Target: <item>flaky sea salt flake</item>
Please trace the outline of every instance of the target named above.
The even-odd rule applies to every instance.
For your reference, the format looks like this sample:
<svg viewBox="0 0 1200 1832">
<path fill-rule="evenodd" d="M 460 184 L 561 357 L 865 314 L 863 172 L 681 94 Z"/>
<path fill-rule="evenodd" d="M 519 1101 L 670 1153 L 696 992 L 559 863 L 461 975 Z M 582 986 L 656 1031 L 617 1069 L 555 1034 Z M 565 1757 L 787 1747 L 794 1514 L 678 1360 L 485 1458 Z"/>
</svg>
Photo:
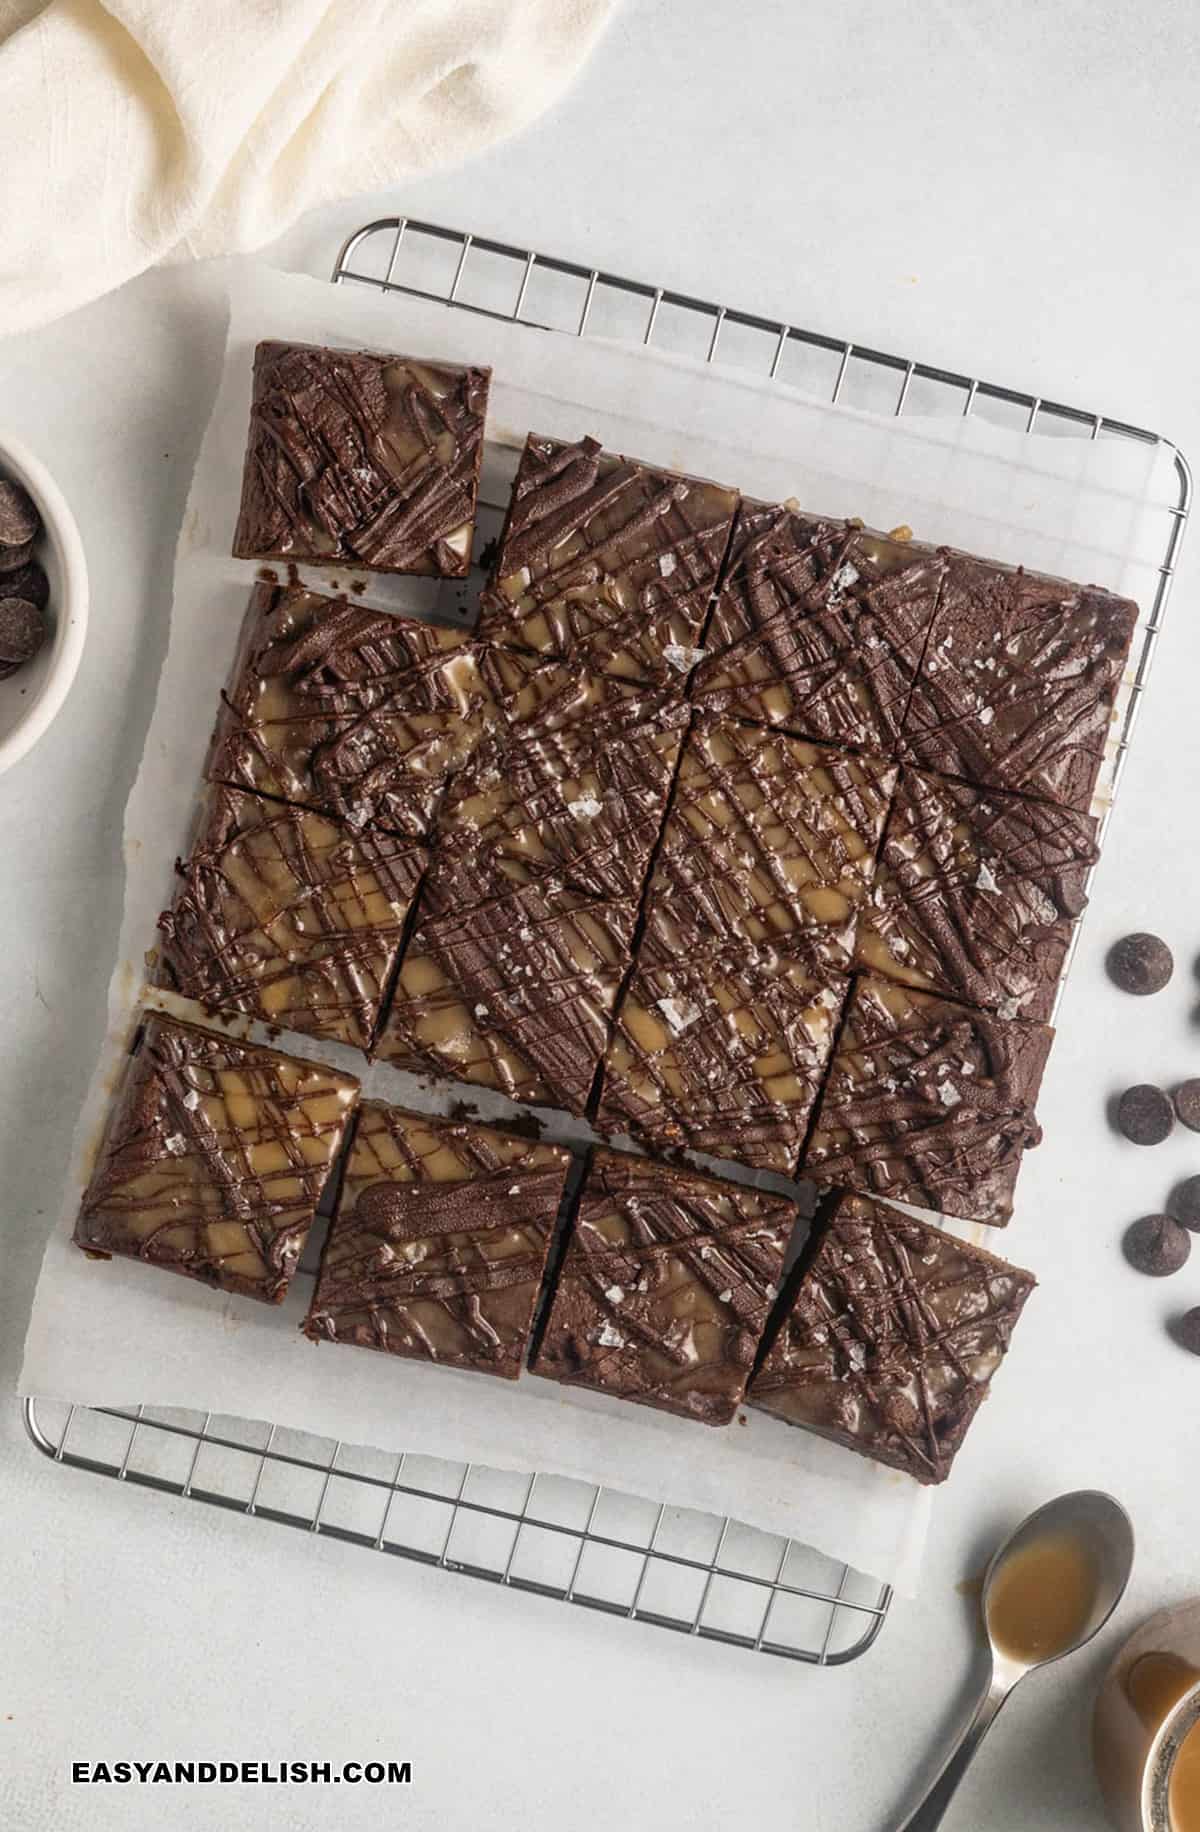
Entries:
<svg viewBox="0 0 1200 1832">
<path fill-rule="evenodd" d="M 668 997 L 655 1001 L 673 1035 L 679 1036 L 700 1018 L 702 1014 L 699 1006 L 692 1002 L 674 997 Z"/>
<path fill-rule="evenodd" d="M 705 651 L 701 648 L 690 647 L 676 643 L 665 644 L 662 653 L 669 666 L 682 673 L 687 672 L 703 659 Z"/>
</svg>

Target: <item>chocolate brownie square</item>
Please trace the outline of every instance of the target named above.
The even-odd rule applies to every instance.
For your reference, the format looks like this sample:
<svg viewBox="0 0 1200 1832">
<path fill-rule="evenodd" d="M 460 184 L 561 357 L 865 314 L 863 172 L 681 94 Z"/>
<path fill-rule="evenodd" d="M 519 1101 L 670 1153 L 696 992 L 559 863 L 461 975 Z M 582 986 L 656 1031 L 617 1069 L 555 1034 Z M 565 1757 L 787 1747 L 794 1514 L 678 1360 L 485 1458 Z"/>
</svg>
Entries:
<svg viewBox="0 0 1200 1832">
<path fill-rule="evenodd" d="M 705 639 L 705 654 L 690 682 L 691 698 L 706 710 L 783 728 L 805 737 L 848 745 L 887 756 L 894 753 L 946 569 L 942 553 L 840 521 L 812 519 L 789 506 L 742 503 L 720 592 Z"/>
<path fill-rule="evenodd" d="M 245 1014 L 286 1029 L 337 1040 L 366 1051 L 372 1042 L 387 985 L 399 952 L 405 920 L 428 856 L 424 850 L 392 834 L 360 832 L 318 813 L 213 784 L 206 793 L 190 858 L 175 865 L 179 883 L 171 908 L 158 918 L 162 939 L 153 982 L 200 1003 L 207 1011 Z"/>
<path fill-rule="evenodd" d="M 497 869 L 469 858 L 441 858 L 430 877 L 398 977 L 394 999 L 378 1045 L 380 1055 L 397 1067 L 418 1074 L 452 1078 L 496 1089 L 511 1099 L 583 1113 L 607 1038 L 609 1017 L 627 965 L 637 906 L 631 901 L 590 896 L 553 877 L 530 877 L 517 862 L 503 861 Z"/>
<path fill-rule="evenodd" d="M 305 1331 L 311 1339 L 369 1347 L 395 1355 L 515 1379 L 521 1372 L 570 1156 L 566 1150 L 461 1120 L 441 1120 L 370 1102 L 361 1108 Z"/>
<path fill-rule="evenodd" d="M 962 1219 L 1004 1225 L 1011 1216 L 1013 1192 L 1024 1151 L 1041 1141 L 1033 1109 L 1054 1033 L 1046 1025 L 1008 1021 L 879 978 L 865 977 L 856 981 L 805 1156 L 804 1173 L 821 1183 L 886 1196 Z"/>
<path fill-rule="evenodd" d="M 517 860 L 531 877 L 550 875 L 589 895 L 638 898 L 663 818 L 689 711 L 676 689 L 644 687 L 616 677 L 594 674 L 577 663 L 556 662 L 506 649 L 478 645 L 478 667 L 496 710 L 493 725 L 451 787 L 440 820 L 441 846 L 447 855 Z"/>
<path fill-rule="evenodd" d="M 696 650 L 728 542 L 738 498 L 736 491 L 605 452 L 592 437 L 568 444 L 530 434 L 515 481 L 506 526 L 490 584 L 481 597 L 480 635 L 486 639 L 579 661 L 594 670 L 650 682 L 680 682 L 698 658 Z"/>
<path fill-rule="evenodd" d="M 588 1170 L 542 1336 L 532 1366 L 535 1373 L 715 1425 L 728 1424 L 742 1401 L 755 1353 L 776 1293 L 797 1210 L 786 1198 L 630 1156 L 597 1149 Z"/>
<path fill-rule="evenodd" d="M 896 775 L 894 766 L 733 721 L 701 718 L 688 739 L 648 895 L 645 950 L 658 959 L 684 951 L 696 957 L 755 945 L 816 952 L 835 971 L 848 967 L 858 920 L 873 877 L 875 856 Z"/>
<path fill-rule="evenodd" d="M 931 1485 L 944 1481 L 1010 1344 L 1012 1332 L 1035 1282 L 1030 1274 L 921 1221 L 861 1197 L 844 1196 L 822 1232 L 748 1393 L 749 1404 Z"/>
<path fill-rule="evenodd" d="M 1138 611 L 1136 604 L 1095 587 L 1085 587 L 957 554 L 950 557 L 940 602 L 904 726 L 902 756 L 918 766 L 987 786 L 1024 794 L 1087 813 L 1104 752 L 1117 691 L 1128 655 Z"/>
<path fill-rule="evenodd" d="M 146 1016 L 136 1038 L 76 1223 L 74 1242 L 91 1257 L 123 1256 L 187 1276 L 220 1289 L 278 1304 L 284 1298 L 356 1104 L 359 1083 L 348 1075 L 153 1013 Z"/>
<path fill-rule="evenodd" d="M 476 648 L 464 634 L 305 590 L 258 584 L 251 595 L 234 665 L 206 765 L 208 778 L 261 793 L 344 820 L 355 829 L 377 827 L 418 840 L 428 838 L 446 785 L 485 733 L 491 714 L 488 691 L 478 669 Z"/>
<path fill-rule="evenodd" d="M 779 956 L 771 948 L 747 949 L 694 961 L 685 954 L 668 963 L 638 965 L 618 1010 L 607 1052 L 597 1125 L 608 1133 L 626 1132 L 653 1148 L 685 1148 L 787 1175 L 793 1171 L 834 1042 L 836 1025 L 850 982 L 817 964 Z"/>
<path fill-rule="evenodd" d="M 924 990 L 937 992 L 998 1011 L 1003 1017 L 1049 1019 L 1074 922 L 1086 905 L 1086 877 L 1098 856 L 1095 820 L 1071 810 L 906 769 L 897 788 L 872 891 L 858 930 L 855 964 Z"/>
<path fill-rule="evenodd" d="M 258 344 L 254 360 L 252 404 L 240 510 L 233 551 L 237 557 L 329 562 L 381 572 L 462 577 L 469 571 L 490 371 L 395 355 L 269 341 Z"/>
</svg>

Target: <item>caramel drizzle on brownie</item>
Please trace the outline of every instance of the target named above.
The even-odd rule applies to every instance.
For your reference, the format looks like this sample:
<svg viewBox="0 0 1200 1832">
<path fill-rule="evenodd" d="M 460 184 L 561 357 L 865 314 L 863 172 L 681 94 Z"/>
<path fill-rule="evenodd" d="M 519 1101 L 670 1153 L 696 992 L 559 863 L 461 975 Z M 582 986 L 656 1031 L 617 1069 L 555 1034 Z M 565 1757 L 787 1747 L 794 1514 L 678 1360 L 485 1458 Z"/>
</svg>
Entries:
<svg viewBox="0 0 1200 1832">
<path fill-rule="evenodd" d="M 551 664 L 539 672 L 564 678 L 530 717 L 520 718 L 513 713 L 487 736 L 455 779 L 441 817 L 441 839 L 447 851 L 475 850 L 519 856 L 531 875 L 552 874 L 587 895 L 637 898 L 662 821 L 688 710 L 670 691 L 636 688 Z M 562 784 L 584 776 L 596 781 L 568 803 Z M 599 694 L 596 704 L 582 706 L 582 681 Z M 481 814 L 470 809 L 473 799 L 488 805 Z"/>
<path fill-rule="evenodd" d="M 369 565 L 403 569 L 433 562 L 439 571 L 466 571 L 465 557 L 446 545 L 446 537 L 472 521 L 486 377 L 478 370 L 453 371 L 434 364 L 440 376 L 454 376 L 454 387 L 440 400 L 416 380 L 408 359 L 267 343 L 256 354 L 250 440 L 237 548 L 246 553 L 309 552 L 308 530 L 320 531 L 324 558 L 354 557 Z M 415 456 L 396 454 L 396 434 L 417 448 Z M 406 377 L 399 387 L 389 375 Z"/>
<path fill-rule="evenodd" d="M 733 555 L 706 637 L 707 653 L 691 682 L 691 697 L 706 709 L 760 719 L 807 735 L 889 751 L 897 740 L 945 570 L 942 556 L 918 549 L 909 564 L 886 570 L 873 558 L 860 530 L 841 522 L 809 522 L 784 507 L 760 507 L 740 514 Z M 786 711 L 770 704 L 768 695 L 786 690 Z M 750 664 L 759 661 L 765 670 L 758 678 Z"/>
<path fill-rule="evenodd" d="M 934 990 L 945 990 L 978 1004 L 1005 1007 L 1005 1016 L 1047 1017 L 1069 938 L 1071 921 L 1086 907 L 1085 877 L 1098 856 L 1094 821 L 1073 811 L 905 771 L 885 836 L 880 866 L 864 929 L 878 935 L 893 952 L 896 978 L 919 972 Z"/>
<path fill-rule="evenodd" d="M 786 948 L 790 935 L 819 934 L 826 959 L 836 967 L 847 964 L 856 906 L 865 898 L 894 773 L 890 766 L 832 751 L 810 751 L 799 742 L 735 723 L 700 720 L 689 741 L 649 893 L 647 920 L 652 943 L 663 912 L 691 933 L 698 945 L 725 948 L 758 940 L 746 927 L 747 914 L 764 927 L 773 942 Z M 807 900 L 824 892 L 845 894 L 851 907 L 833 919 L 813 915 Z M 848 848 L 845 827 L 862 838 L 863 854 L 856 859 Z M 787 869 L 789 861 L 807 870 L 807 882 L 794 882 Z M 771 901 L 759 905 L 751 887 L 756 882 L 771 891 Z M 772 844 L 765 829 L 776 827 L 783 845 Z M 829 777 L 833 789 L 815 783 L 818 770 Z M 728 760 L 718 753 L 727 747 L 734 753 Z"/>
<path fill-rule="evenodd" d="M 608 1153 L 597 1153 L 585 1184 L 535 1369 L 557 1378 L 723 1422 L 739 1403 L 775 1291 L 796 1211 L 780 1198 Z M 697 1359 L 691 1318 L 671 1315 L 672 1292 L 660 1289 L 676 1265 L 693 1286 L 708 1293 L 725 1317 L 715 1358 Z M 631 1239 L 620 1246 L 607 1239 L 600 1224 L 615 1212 Z"/>
<path fill-rule="evenodd" d="M 1086 811 L 1102 754 L 1113 700 L 1131 640 L 1137 606 L 1104 592 L 959 558 L 953 560 L 905 725 L 904 752 L 918 764 L 1062 803 Z"/>
<path fill-rule="evenodd" d="M 481 594 L 482 633 L 504 630 L 518 642 L 531 615 L 546 617 L 555 649 L 567 655 L 587 652 L 601 663 L 622 655 L 650 680 L 664 674 L 663 646 L 669 642 L 692 643 L 700 631 L 732 524 L 733 505 L 713 502 L 713 486 L 605 455 L 591 437 L 565 447 L 531 438 L 527 444 L 496 569 L 498 580 L 528 574 L 516 602 L 496 585 Z M 578 539 L 578 550 L 555 563 L 555 548 L 572 536 Z M 609 524 L 592 532 L 589 525 L 600 516 Z M 646 541 L 644 553 L 622 551 Z"/>
<path fill-rule="evenodd" d="M 400 942 L 403 921 L 425 864 L 425 852 L 387 834 L 358 834 L 318 814 L 215 785 L 190 859 L 175 864 L 180 886 L 170 910 L 160 916 L 161 946 L 158 981 L 213 1010 L 245 1012 L 295 1029 L 336 1036 L 365 1047 L 371 1039 L 386 978 Z M 297 982 L 298 996 L 280 1011 L 269 996 L 273 987 Z M 233 856 L 254 891 L 252 904 L 231 875 Z M 371 902 L 377 897 L 389 910 L 386 923 L 374 919 Z"/>
<path fill-rule="evenodd" d="M 475 675 L 472 650 L 446 647 L 442 634 L 422 624 L 375 613 L 342 600 L 326 601 L 314 594 L 258 589 L 250 605 L 244 664 L 227 695 L 206 773 L 212 779 L 272 794 L 333 813 L 360 828 L 372 821 L 418 839 L 428 832 L 441 793 L 457 759 L 440 754 L 461 749 L 464 721 L 483 715 L 483 690 Z M 279 681 L 288 697 L 289 711 L 263 711 L 264 686 Z M 289 635 L 289 625 L 308 617 L 307 626 Z"/>
<path fill-rule="evenodd" d="M 1044 1025 L 1005 1021 L 919 993 L 901 993 L 869 978 L 857 981 L 819 1109 L 804 1168 L 823 1182 L 873 1190 L 950 1214 L 1001 1222 L 1008 1218 L 1012 1185 L 1024 1150 L 1040 1143 L 1041 1131 L 1033 1115 L 1034 1101 L 1053 1033 Z M 903 1016 L 889 1008 L 888 995 L 908 1002 Z"/>
<path fill-rule="evenodd" d="M 234 1223 L 267 1269 L 263 1296 L 280 1296 L 296 1265 L 347 1123 L 349 1105 L 334 1118 L 321 1119 L 318 1106 L 355 1084 L 317 1065 L 298 1062 L 154 1015 L 147 1020 L 105 1143 L 83 1200 L 76 1238 L 80 1245 L 130 1254 L 221 1285 L 225 1264 L 245 1249 L 216 1252 L 206 1242 L 206 1230 L 217 1222 Z M 218 1075 L 234 1070 L 245 1086 L 236 1125 L 219 1090 Z M 268 1173 L 254 1170 L 254 1156 L 265 1148 L 277 1149 L 281 1162 Z M 300 1140 L 323 1140 L 326 1150 L 318 1163 L 303 1151 Z M 148 1171 L 156 1175 L 154 1195 L 129 1190 Z M 187 1245 L 163 1241 L 163 1235 L 182 1229 L 191 1231 Z M 133 1226 L 149 1209 L 158 1217 L 148 1229 Z M 274 1190 L 289 1183 L 300 1186 L 281 1197 Z M 243 1112 L 246 1097 L 252 1104 L 253 1118 Z M 223 1117 L 216 1123 L 209 1115 L 218 1106 Z M 248 1282 L 238 1278 L 232 1287 L 247 1290 Z"/>
<path fill-rule="evenodd" d="M 617 1015 L 607 1055 L 598 1124 L 613 1131 L 626 1127 L 640 1137 L 791 1174 L 833 1045 L 835 1020 L 849 983 L 827 974 L 812 979 L 768 948 L 693 961 L 684 955 L 667 966 L 637 968 Z M 637 1034 L 636 1015 L 639 1008 L 664 1024 L 669 1037 L 661 1051 L 648 1049 Z M 771 1091 L 770 1084 L 794 1078 L 797 1092 L 786 1098 Z M 813 1007 L 824 1012 L 824 1022 L 813 1025 Z M 775 1057 L 783 1065 L 766 1070 L 764 1064 Z"/>
<path fill-rule="evenodd" d="M 787 1416 L 790 1397 L 797 1421 L 827 1427 L 853 1448 L 909 1471 L 923 1482 L 939 1482 L 945 1478 L 1035 1281 L 1027 1274 L 892 1210 L 880 1211 L 849 1198 L 840 1205 L 797 1292 L 793 1306 L 751 1388 L 751 1399 Z"/>
<path fill-rule="evenodd" d="M 332 1227 L 306 1332 L 315 1339 L 344 1339 L 380 1349 L 412 1354 L 412 1345 L 399 1346 L 395 1337 L 404 1333 L 429 1358 L 519 1369 L 569 1157 L 564 1151 L 521 1144 L 484 1128 L 413 1118 L 395 1110 L 367 1106 L 352 1150 L 341 1207 Z M 462 1166 L 462 1179 L 432 1178 L 412 1135 L 428 1138 L 428 1154 L 453 1152 Z M 437 1330 L 421 1320 L 420 1305 L 435 1303 L 466 1341 L 462 1349 L 437 1340 Z M 489 1295 L 528 1289 L 528 1306 L 519 1314 L 488 1305 Z M 428 1250 L 410 1261 L 395 1250 L 416 1242 Z M 503 1257 L 491 1257 L 488 1246 L 503 1235 Z M 514 1234 L 527 1242 L 520 1254 L 511 1251 Z"/>
<path fill-rule="evenodd" d="M 380 1044 L 381 1054 L 401 1069 L 484 1082 L 512 1098 L 582 1111 L 606 1040 L 609 1016 L 626 961 L 637 905 L 615 899 L 585 898 L 554 878 L 515 883 L 468 856 L 448 861 L 429 884 L 423 914 L 407 948 L 391 1013 Z M 432 1040 L 427 1031 L 458 1010 L 470 1015 L 477 1004 L 483 1007 L 451 1043 Z M 424 991 L 412 991 L 409 974 L 426 961 L 434 963 L 446 983 Z"/>
</svg>

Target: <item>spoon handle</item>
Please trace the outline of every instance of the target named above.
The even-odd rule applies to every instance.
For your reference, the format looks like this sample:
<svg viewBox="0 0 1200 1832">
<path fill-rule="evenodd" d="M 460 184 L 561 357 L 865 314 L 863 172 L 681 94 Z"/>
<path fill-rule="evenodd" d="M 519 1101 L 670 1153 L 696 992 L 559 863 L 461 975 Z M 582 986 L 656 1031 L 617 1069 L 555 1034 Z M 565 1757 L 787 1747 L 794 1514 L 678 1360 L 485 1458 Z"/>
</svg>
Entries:
<svg viewBox="0 0 1200 1832">
<path fill-rule="evenodd" d="M 988 1685 L 971 1720 L 961 1733 L 936 1778 L 913 1813 L 897 1828 L 897 1832 L 932 1832 L 939 1825 L 957 1787 L 983 1739 L 1008 1696 L 1013 1682 L 1010 1677 L 999 1675 L 993 1667 Z"/>
</svg>

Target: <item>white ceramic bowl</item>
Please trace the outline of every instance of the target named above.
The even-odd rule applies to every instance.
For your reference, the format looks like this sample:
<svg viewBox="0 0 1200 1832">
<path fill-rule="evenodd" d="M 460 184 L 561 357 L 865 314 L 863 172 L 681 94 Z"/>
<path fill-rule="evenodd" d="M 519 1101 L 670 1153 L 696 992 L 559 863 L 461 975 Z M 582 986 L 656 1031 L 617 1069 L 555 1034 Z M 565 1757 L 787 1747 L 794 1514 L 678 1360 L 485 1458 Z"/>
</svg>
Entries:
<svg viewBox="0 0 1200 1832">
<path fill-rule="evenodd" d="M 38 506 L 45 528 L 35 551 L 49 578 L 51 634 L 36 657 L 0 684 L 0 775 L 22 757 L 46 731 L 60 709 L 75 676 L 83 650 L 88 610 L 88 580 L 83 548 L 75 520 L 55 481 L 42 463 L 21 442 L 0 432 L 0 472 L 23 484 Z"/>
</svg>

